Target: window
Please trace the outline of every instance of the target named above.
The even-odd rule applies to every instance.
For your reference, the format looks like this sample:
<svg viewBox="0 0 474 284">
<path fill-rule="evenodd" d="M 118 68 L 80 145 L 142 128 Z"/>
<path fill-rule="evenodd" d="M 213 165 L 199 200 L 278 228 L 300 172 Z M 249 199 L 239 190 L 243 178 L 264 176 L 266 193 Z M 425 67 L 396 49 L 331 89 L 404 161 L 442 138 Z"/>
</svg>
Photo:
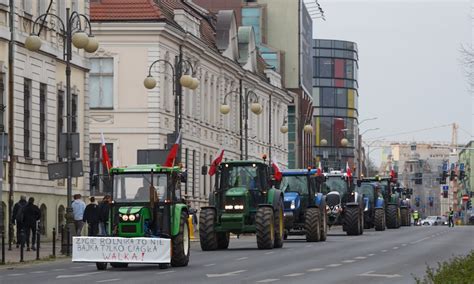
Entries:
<svg viewBox="0 0 474 284">
<path fill-rule="evenodd" d="M 90 85 L 90 108 L 103 109 L 109 109 L 113 108 L 113 58 L 91 58 Z"/>
<path fill-rule="evenodd" d="M 91 194 L 104 193 L 112 194 L 112 189 L 113 185 L 112 181 L 107 171 L 103 166 L 102 162 L 102 158 L 101 143 L 90 143 L 90 188 Z M 113 143 L 106 143 L 106 147 L 111 164 L 113 165 Z"/>
<path fill-rule="evenodd" d="M 48 0 L 39 0 L 37 6 L 37 16 L 38 16 L 46 12 L 47 8 L 48 8 L 49 2 Z"/>
<path fill-rule="evenodd" d="M 46 157 L 46 112 L 47 90 L 47 85 L 43 83 L 40 83 L 40 122 L 40 159 L 45 161 Z"/>
<path fill-rule="evenodd" d="M 75 132 L 77 132 L 77 117 L 78 99 L 78 95 L 76 94 L 72 94 L 72 102 L 71 100 L 72 107 L 72 111 L 71 115 L 72 121 L 72 127 L 71 131 L 74 133 Z"/>
<path fill-rule="evenodd" d="M 64 123 L 64 115 L 63 117 L 64 111 L 64 91 L 62 90 L 58 90 L 57 103 L 57 144 L 58 158 L 59 156 L 59 142 L 62 131 L 63 133 Z"/>
<path fill-rule="evenodd" d="M 32 1 L 30 0 L 22 0 L 22 8 L 25 14 L 27 14 L 31 16 L 32 14 Z"/>
<path fill-rule="evenodd" d="M 348 90 L 339 88 L 337 89 L 336 90 L 336 107 L 345 108 L 347 108 L 347 91 Z"/>
<path fill-rule="evenodd" d="M 65 22 L 66 16 L 66 6 L 64 1 L 56 1 L 56 12 L 58 17 L 64 22 Z"/>
<path fill-rule="evenodd" d="M 333 88 L 321 88 L 321 97 L 322 101 L 321 102 L 321 106 L 326 107 L 331 107 L 335 106 L 335 89 Z"/>
<path fill-rule="evenodd" d="M 4 74 L 0 73 L 0 132 L 4 132 L 5 131 L 4 118 L 5 107 L 4 102 L 5 84 L 5 78 Z"/>
<path fill-rule="evenodd" d="M 24 83 L 24 157 L 31 157 L 30 149 L 31 127 L 30 129 L 31 119 L 31 91 L 32 81 L 29 79 L 24 78 Z"/>
<path fill-rule="evenodd" d="M 326 77 L 330 78 L 333 77 L 333 60 L 330 58 L 318 58 L 317 60 L 318 70 L 317 77 Z"/>
</svg>

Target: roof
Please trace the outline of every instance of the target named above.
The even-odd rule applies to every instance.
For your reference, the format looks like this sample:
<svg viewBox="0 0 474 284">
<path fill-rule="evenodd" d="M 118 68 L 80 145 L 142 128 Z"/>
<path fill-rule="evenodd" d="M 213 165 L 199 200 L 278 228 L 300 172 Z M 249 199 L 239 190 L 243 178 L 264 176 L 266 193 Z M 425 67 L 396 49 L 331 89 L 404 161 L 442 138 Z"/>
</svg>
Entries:
<svg viewBox="0 0 474 284">
<path fill-rule="evenodd" d="M 91 21 L 162 21 L 164 18 L 157 4 L 152 0 L 101 0 L 96 2 L 91 2 L 90 8 Z"/>
</svg>

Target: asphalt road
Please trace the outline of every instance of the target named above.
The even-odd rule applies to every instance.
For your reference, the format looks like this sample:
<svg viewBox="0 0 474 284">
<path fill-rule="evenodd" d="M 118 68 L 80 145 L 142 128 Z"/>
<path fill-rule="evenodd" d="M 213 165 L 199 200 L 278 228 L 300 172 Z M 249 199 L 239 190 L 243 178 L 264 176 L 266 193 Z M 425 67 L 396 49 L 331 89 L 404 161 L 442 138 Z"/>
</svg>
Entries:
<svg viewBox="0 0 474 284">
<path fill-rule="evenodd" d="M 331 230 L 326 242 L 316 243 L 307 243 L 300 237 L 291 237 L 285 243 L 283 249 L 257 250 L 255 237 L 242 237 L 238 239 L 231 239 L 230 248 L 224 251 L 204 252 L 200 250 L 199 243 L 193 242 L 189 267 L 160 269 L 155 265 L 132 265 L 126 269 L 109 269 L 105 271 L 97 271 L 94 264 L 86 263 L 71 263 L 68 259 L 50 263 L 27 265 L 10 269 L 0 268 L 0 283 L 69 283 L 226 283 L 400 283 L 414 283 L 414 275 L 419 277 L 424 274 L 427 264 L 433 267 L 440 261 L 448 259 L 454 255 L 466 254 L 474 248 L 474 226 L 449 228 L 443 227 L 403 227 L 397 230 L 388 230 L 381 232 L 366 230 L 362 236 L 348 237 L 338 228 Z"/>
</svg>

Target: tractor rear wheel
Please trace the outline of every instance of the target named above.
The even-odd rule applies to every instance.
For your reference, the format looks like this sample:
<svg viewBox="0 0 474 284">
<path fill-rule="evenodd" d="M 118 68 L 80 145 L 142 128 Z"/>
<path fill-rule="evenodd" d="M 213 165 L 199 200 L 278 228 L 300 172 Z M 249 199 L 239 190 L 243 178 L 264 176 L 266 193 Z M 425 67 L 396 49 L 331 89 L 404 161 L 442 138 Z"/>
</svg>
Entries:
<svg viewBox="0 0 474 284">
<path fill-rule="evenodd" d="M 255 219 L 256 221 L 256 232 L 257 244 L 259 249 L 272 249 L 274 246 L 274 232 L 275 234 L 274 225 L 274 217 L 273 208 L 269 207 L 258 207 Z"/>
<path fill-rule="evenodd" d="M 365 221 L 364 210 L 363 212 L 364 208 L 362 206 L 360 209 L 360 222 L 359 235 L 362 235 L 364 231 L 364 225 Z"/>
<path fill-rule="evenodd" d="M 323 201 L 320 206 L 320 217 L 321 215 L 320 222 L 321 224 L 320 241 L 326 241 L 327 237 L 327 232 L 328 228 L 327 221 L 327 216 L 326 203 Z"/>
<path fill-rule="evenodd" d="M 360 229 L 361 225 L 360 222 L 361 220 L 359 207 L 358 206 L 354 206 L 352 207 L 347 207 L 345 208 L 344 217 L 344 227 L 345 225 L 347 235 L 359 235 L 360 233 Z"/>
<path fill-rule="evenodd" d="M 386 222 L 387 228 L 391 229 L 395 229 L 398 228 L 398 209 L 396 205 L 390 204 L 392 205 L 387 205 L 386 214 Z"/>
<path fill-rule="evenodd" d="M 230 233 L 226 232 L 220 232 L 218 233 L 217 234 L 217 248 L 220 249 L 227 249 L 229 245 L 230 237 Z"/>
<path fill-rule="evenodd" d="M 321 238 L 321 226 L 320 209 L 318 208 L 309 208 L 306 210 L 305 217 L 305 221 L 306 241 L 309 242 L 318 242 Z"/>
<path fill-rule="evenodd" d="M 172 238 L 171 243 L 172 243 L 172 247 L 171 266 L 176 267 L 187 266 L 189 261 L 190 249 L 190 234 L 188 222 L 188 213 L 182 210 L 181 215 L 178 234 Z"/>
<path fill-rule="evenodd" d="M 408 208 L 402 208 L 400 209 L 401 221 L 401 226 L 408 226 L 410 225 L 409 216 Z"/>
<path fill-rule="evenodd" d="M 274 221 L 275 235 L 274 248 L 282 248 L 283 246 L 284 234 L 285 229 L 284 220 L 284 212 L 283 201 L 280 199 L 277 206 L 276 211 L 274 211 Z"/>
<path fill-rule="evenodd" d="M 370 229 L 372 227 L 370 215 L 369 211 L 365 211 L 364 214 L 364 229 Z"/>
<path fill-rule="evenodd" d="M 216 250 L 218 247 L 218 240 L 217 235 L 215 231 L 215 210 L 211 208 L 206 208 L 201 211 L 200 215 L 199 224 L 199 233 L 201 249 L 204 251 Z"/>
<path fill-rule="evenodd" d="M 128 267 L 128 263 L 123 263 L 111 262 L 110 265 L 114 268 L 126 268 Z"/>
<path fill-rule="evenodd" d="M 96 262 L 97 271 L 98 270 L 106 270 L 107 268 L 107 262 Z"/>
<path fill-rule="evenodd" d="M 375 230 L 378 231 L 384 231 L 385 229 L 385 210 L 382 208 L 376 208 L 375 211 L 374 218 L 374 222 Z"/>
</svg>

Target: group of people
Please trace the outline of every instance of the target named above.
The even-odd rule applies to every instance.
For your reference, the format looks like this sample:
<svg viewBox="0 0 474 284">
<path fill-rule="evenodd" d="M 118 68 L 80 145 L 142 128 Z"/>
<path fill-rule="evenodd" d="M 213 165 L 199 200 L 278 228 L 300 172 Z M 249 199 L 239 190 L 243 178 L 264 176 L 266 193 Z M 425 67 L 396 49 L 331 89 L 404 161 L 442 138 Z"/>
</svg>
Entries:
<svg viewBox="0 0 474 284">
<path fill-rule="evenodd" d="M 21 245 L 26 243 L 27 251 L 30 251 L 30 238 L 31 240 L 31 249 L 36 251 L 36 236 L 39 222 L 41 218 L 41 211 L 38 206 L 34 204 L 35 199 L 32 197 L 30 197 L 27 202 L 26 196 L 22 195 L 19 200 L 14 206 L 11 218 L 12 224 L 16 225 L 16 246 L 17 248 Z M 22 240 L 22 237 L 23 233 L 26 239 Z"/>
<path fill-rule="evenodd" d="M 76 194 L 72 203 L 73 215 L 74 215 L 75 235 L 81 237 L 84 224 L 87 223 L 88 227 L 88 235 L 91 236 L 103 235 L 107 235 L 107 229 L 109 218 L 109 214 L 111 199 L 111 195 L 105 195 L 99 205 L 94 196 L 90 197 L 90 203 L 86 206 L 85 202 L 81 200 L 82 196 L 80 194 Z"/>
</svg>

